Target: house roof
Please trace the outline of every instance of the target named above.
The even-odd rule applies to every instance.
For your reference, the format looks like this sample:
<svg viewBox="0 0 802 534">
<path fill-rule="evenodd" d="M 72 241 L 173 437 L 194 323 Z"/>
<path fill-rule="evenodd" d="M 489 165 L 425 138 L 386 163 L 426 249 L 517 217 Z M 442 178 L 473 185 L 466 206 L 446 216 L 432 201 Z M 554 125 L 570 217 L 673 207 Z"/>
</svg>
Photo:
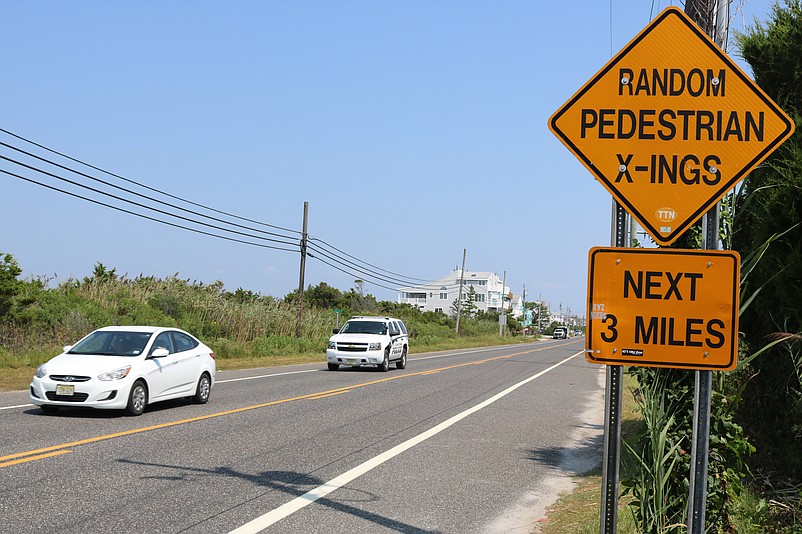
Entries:
<svg viewBox="0 0 802 534">
<path fill-rule="evenodd" d="M 438 288 L 446 283 L 455 284 L 460 278 L 461 274 L 461 270 L 455 270 L 442 277 L 430 282 L 414 286 L 399 287 L 396 291 L 403 292 L 421 292 L 429 289 Z M 498 277 L 497 273 L 486 271 L 482 271 L 474 272 L 466 270 L 464 280 L 488 280 L 494 277 Z"/>
</svg>

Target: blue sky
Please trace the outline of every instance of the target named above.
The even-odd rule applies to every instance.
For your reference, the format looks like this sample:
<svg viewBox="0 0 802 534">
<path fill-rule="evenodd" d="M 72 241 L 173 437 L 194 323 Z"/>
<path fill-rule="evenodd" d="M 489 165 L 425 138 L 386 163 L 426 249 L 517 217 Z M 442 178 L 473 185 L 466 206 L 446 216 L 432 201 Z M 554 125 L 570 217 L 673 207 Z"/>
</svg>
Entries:
<svg viewBox="0 0 802 534">
<path fill-rule="evenodd" d="M 164 196 L 190 217 L 209 216 L 198 204 L 254 221 L 239 224 L 296 238 L 302 227 L 304 201 L 309 203 L 309 236 L 337 249 L 342 260 L 366 262 L 387 278 L 433 280 L 458 267 L 467 249 L 466 270 L 498 272 L 514 292 L 548 301 L 552 308 L 584 315 L 589 248 L 610 245 L 610 196 L 548 130 L 547 119 L 662 9 L 673 3 L 627 0 L 563 2 L 507 1 L 200 1 L 124 2 L 10 1 L 3 5 L 0 128 L 71 157 L 195 204 L 184 204 Z M 46 276 L 58 282 L 90 275 L 97 261 L 128 276 L 172 276 L 207 283 L 221 280 L 229 291 L 240 287 L 279 298 L 298 287 L 299 254 L 210 237 L 116 211 L 1 174 L 0 251 L 13 254 L 28 276 Z M 324 282 L 347 292 L 356 277 L 327 265 L 319 254 L 307 261 L 305 285 Z M 770 0 L 735 1 L 730 33 L 767 16 Z M 0 167 L 86 196 L 100 197 L 0 159 Z M 365 289 L 381 300 L 395 300 L 394 283 L 367 274 Z M 0 141 L 19 148 L 32 146 L 1 132 Z M 99 172 L 86 173 L 139 191 L 143 190 Z M 0 154 L 17 159 L 19 153 L 0 145 Z M 37 148 L 37 155 L 57 158 Z"/>
</svg>

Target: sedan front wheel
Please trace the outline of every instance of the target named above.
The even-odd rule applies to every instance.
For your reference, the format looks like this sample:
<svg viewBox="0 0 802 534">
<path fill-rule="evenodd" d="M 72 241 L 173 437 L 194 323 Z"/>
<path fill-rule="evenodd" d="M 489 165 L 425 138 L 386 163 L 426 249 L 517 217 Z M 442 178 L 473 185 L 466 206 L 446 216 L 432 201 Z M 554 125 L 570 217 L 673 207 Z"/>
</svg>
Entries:
<svg viewBox="0 0 802 534">
<path fill-rule="evenodd" d="M 128 415 L 137 416 L 142 414 L 147 404 L 147 389 L 145 385 L 141 380 L 137 380 L 133 385 L 130 392 L 128 404 L 126 408 L 126 412 Z"/>
</svg>

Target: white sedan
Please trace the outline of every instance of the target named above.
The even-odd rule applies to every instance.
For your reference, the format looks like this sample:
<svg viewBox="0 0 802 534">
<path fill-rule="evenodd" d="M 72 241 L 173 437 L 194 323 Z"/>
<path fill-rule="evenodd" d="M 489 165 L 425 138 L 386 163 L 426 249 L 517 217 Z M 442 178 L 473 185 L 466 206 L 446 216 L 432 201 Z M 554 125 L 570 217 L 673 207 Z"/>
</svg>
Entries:
<svg viewBox="0 0 802 534">
<path fill-rule="evenodd" d="M 206 403 L 215 382 L 216 366 L 213 351 L 193 336 L 179 329 L 147 326 L 113 326 L 99 329 L 91 333 L 72 346 L 64 346 L 64 352 L 38 367 L 30 387 L 30 401 L 47 412 L 53 412 L 62 407 L 84 407 L 100 409 L 124 409 L 129 415 L 140 415 L 148 404 L 173 399 L 188 397 L 197 403 Z"/>
</svg>

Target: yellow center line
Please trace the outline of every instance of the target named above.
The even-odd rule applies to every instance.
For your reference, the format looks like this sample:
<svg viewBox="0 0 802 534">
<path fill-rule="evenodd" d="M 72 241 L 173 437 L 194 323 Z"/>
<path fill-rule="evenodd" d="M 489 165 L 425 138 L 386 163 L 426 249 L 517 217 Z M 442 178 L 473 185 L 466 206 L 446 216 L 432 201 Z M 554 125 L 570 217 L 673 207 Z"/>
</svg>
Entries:
<svg viewBox="0 0 802 534">
<path fill-rule="evenodd" d="M 350 386 L 283 399 L 180 420 L 93 437 L 29 451 L 20 452 L 0 457 L 0 467 L 18 464 L 50 457 L 69 452 L 67 449 L 79 446 L 171 427 L 239 413 L 251 410 L 302 400 L 313 400 L 345 393 L 358 388 L 379 384 L 397 379 L 434 374 L 443 371 L 455 369 L 471 365 L 477 365 L 532 353 L 554 347 L 552 344 L 550 347 L 544 347 L 472 362 L 457 364 L 436 369 L 392 376 Z"/>
<path fill-rule="evenodd" d="M 69 453 L 73 451 L 67 449 L 63 449 L 52 452 L 48 454 L 44 454 L 33 456 L 26 457 L 21 459 L 0 463 L 0 467 L 8 466 L 27 462 L 42 459 Z"/>
</svg>

